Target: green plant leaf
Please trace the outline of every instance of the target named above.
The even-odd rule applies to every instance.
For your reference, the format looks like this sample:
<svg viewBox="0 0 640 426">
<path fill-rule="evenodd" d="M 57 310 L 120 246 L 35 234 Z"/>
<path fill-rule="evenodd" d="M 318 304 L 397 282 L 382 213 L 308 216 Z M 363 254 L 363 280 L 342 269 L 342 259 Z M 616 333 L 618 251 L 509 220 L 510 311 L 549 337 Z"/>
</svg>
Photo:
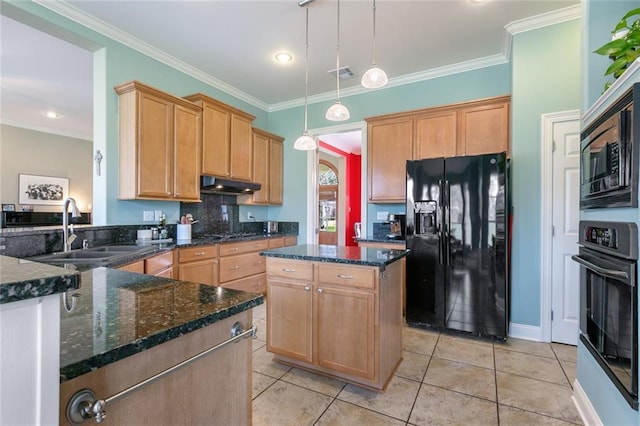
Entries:
<svg viewBox="0 0 640 426">
<path fill-rule="evenodd" d="M 633 62 L 640 56 L 640 51 L 638 50 L 630 49 L 626 52 L 625 57 L 628 64 L 629 64 Z"/>
<path fill-rule="evenodd" d="M 628 42 L 623 39 L 616 39 L 618 40 L 613 40 L 607 43 L 593 52 L 598 54 L 608 56 L 613 55 L 617 55 L 626 47 L 628 47 Z"/>
<path fill-rule="evenodd" d="M 627 28 L 627 22 L 624 20 L 622 20 L 617 23 L 612 32 L 612 34 L 614 34 L 620 30 L 624 28 Z"/>
<path fill-rule="evenodd" d="M 640 15 L 640 8 L 635 8 L 637 9 L 633 9 L 628 12 L 623 16 L 622 20 L 625 21 L 630 17 L 636 15 Z"/>
<path fill-rule="evenodd" d="M 616 60 L 615 60 L 607 69 L 604 74 L 605 75 L 613 74 L 617 71 L 625 67 L 627 63 L 626 59 L 624 58 L 620 58 Z"/>
</svg>

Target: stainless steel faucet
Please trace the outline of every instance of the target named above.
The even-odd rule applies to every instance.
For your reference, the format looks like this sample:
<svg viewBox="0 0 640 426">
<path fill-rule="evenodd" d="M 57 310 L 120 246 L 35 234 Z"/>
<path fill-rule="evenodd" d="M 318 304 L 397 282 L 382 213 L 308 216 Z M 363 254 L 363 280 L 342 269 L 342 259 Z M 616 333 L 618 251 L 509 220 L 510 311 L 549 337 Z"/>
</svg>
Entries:
<svg viewBox="0 0 640 426">
<path fill-rule="evenodd" d="M 73 238 L 69 241 L 69 230 L 68 209 L 70 204 L 72 217 L 76 218 L 81 216 L 81 214 L 77 207 L 76 202 L 74 198 L 69 197 L 64 200 L 63 209 L 63 217 L 62 221 L 63 229 L 63 249 L 65 253 L 71 250 L 71 244 L 76 238 L 75 234 L 72 234 Z"/>
</svg>

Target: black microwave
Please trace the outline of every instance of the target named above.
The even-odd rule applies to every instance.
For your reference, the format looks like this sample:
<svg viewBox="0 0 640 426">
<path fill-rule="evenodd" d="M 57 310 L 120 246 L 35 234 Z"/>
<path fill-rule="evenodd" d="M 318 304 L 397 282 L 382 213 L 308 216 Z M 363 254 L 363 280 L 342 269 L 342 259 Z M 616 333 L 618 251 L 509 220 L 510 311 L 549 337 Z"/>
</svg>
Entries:
<svg viewBox="0 0 640 426">
<path fill-rule="evenodd" d="M 640 101 L 640 83 L 636 83 L 594 121 L 581 132 L 581 155 L 580 168 L 581 178 L 580 209 L 619 207 L 638 207 L 638 151 L 640 144 L 634 142 L 639 141 L 640 123 L 639 119 L 640 109 L 635 107 L 635 103 Z"/>
</svg>

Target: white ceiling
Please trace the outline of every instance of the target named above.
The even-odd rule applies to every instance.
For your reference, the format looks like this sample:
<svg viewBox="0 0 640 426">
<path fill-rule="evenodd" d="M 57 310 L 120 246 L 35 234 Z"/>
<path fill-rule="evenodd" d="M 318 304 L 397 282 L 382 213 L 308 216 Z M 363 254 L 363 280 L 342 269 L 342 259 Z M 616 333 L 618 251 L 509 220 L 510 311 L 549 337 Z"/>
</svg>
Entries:
<svg viewBox="0 0 640 426">
<path fill-rule="evenodd" d="M 304 97 L 304 65 L 305 9 L 297 5 L 297 0 L 281 0 L 139 1 L 73 0 L 39 3 L 100 32 L 129 45 L 256 106 L 271 111 L 301 104 Z M 579 12 L 579 0 L 488 0 L 478 3 L 467 0 L 377 0 L 376 61 L 389 75 L 391 86 L 498 63 L 505 63 L 510 52 L 510 34 L 569 19 Z M 92 140 L 92 57 L 90 52 L 2 16 L 1 21 L 1 102 L 0 119 L 3 123 L 19 125 Z M 309 46 L 309 94 L 312 101 L 334 99 L 336 81 L 326 72 L 336 67 L 336 0 L 317 0 L 309 6 L 310 37 Z M 340 57 L 341 66 L 349 66 L 356 77 L 341 81 L 341 98 L 347 106 L 349 94 L 360 93 L 359 79 L 372 62 L 372 2 L 363 0 L 341 0 Z M 286 66 L 273 61 L 274 52 L 282 50 L 291 51 L 295 60 Z M 55 122 L 43 120 L 42 111 L 50 108 L 57 110 L 63 117 Z"/>
</svg>

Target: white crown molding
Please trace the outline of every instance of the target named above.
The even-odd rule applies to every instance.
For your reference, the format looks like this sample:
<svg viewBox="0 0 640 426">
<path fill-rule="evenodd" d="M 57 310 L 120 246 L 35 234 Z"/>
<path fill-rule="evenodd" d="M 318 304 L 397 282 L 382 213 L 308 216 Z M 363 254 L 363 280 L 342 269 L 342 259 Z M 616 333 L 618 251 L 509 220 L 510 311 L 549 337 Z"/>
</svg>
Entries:
<svg viewBox="0 0 640 426">
<path fill-rule="evenodd" d="M 84 140 L 91 142 L 93 141 L 93 134 L 87 135 L 88 134 L 77 133 L 66 131 L 61 130 L 57 128 L 42 126 L 35 125 L 32 123 L 27 123 L 11 120 L 3 119 L 0 122 L 1 125 L 5 125 L 24 129 L 66 137 L 77 139 Z"/>
<path fill-rule="evenodd" d="M 265 111 L 268 111 L 268 104 L 188 64 L 163 51 L 140 40 L 123 31 L 116 28 L 78 9 L 62 0 L 58 1 L 42 0 L 32 0 L 36 3 L 88 28 L 142 53 L 209 85 Z"/>
<path fill-rule="evenodd" d="M 302 98 L 270 105 L 156 48 L 78 9 L 62 0 L 58 1 L 42 0 L 32 0 L 37 4 L 116 41 L 134 49 L 194 78 L 267 112 L 273 112 L 304 105 L 304 99 Z M 388 85 L 381 89 L 394 87 L 454 74 L 506 63 L 510 60 L 512 40 L 512 35 L 579 18 L 580 14 L 580 4 L 562 9 L 509 23 L 505 27 L 504 53 L 451 65 L 397 77 L 390 79 Z M 335 99 L 334 91 L 308 97 L 308 103 L 316 103 Z M 367 92 L 371 90 L 356 86 L 342 91 L 343 98 Z"/>
<path fill-rule="evenodd" d="M 575 19 L 579 19 L 581 16 L 581 11 L 580 4 L 553 11 L 520 20 L 513 21 L 505 26 L 505 30 L 512 35 L 537 29 L 547 26 L 553 25 L 569 21 Z"/>
</svg>

